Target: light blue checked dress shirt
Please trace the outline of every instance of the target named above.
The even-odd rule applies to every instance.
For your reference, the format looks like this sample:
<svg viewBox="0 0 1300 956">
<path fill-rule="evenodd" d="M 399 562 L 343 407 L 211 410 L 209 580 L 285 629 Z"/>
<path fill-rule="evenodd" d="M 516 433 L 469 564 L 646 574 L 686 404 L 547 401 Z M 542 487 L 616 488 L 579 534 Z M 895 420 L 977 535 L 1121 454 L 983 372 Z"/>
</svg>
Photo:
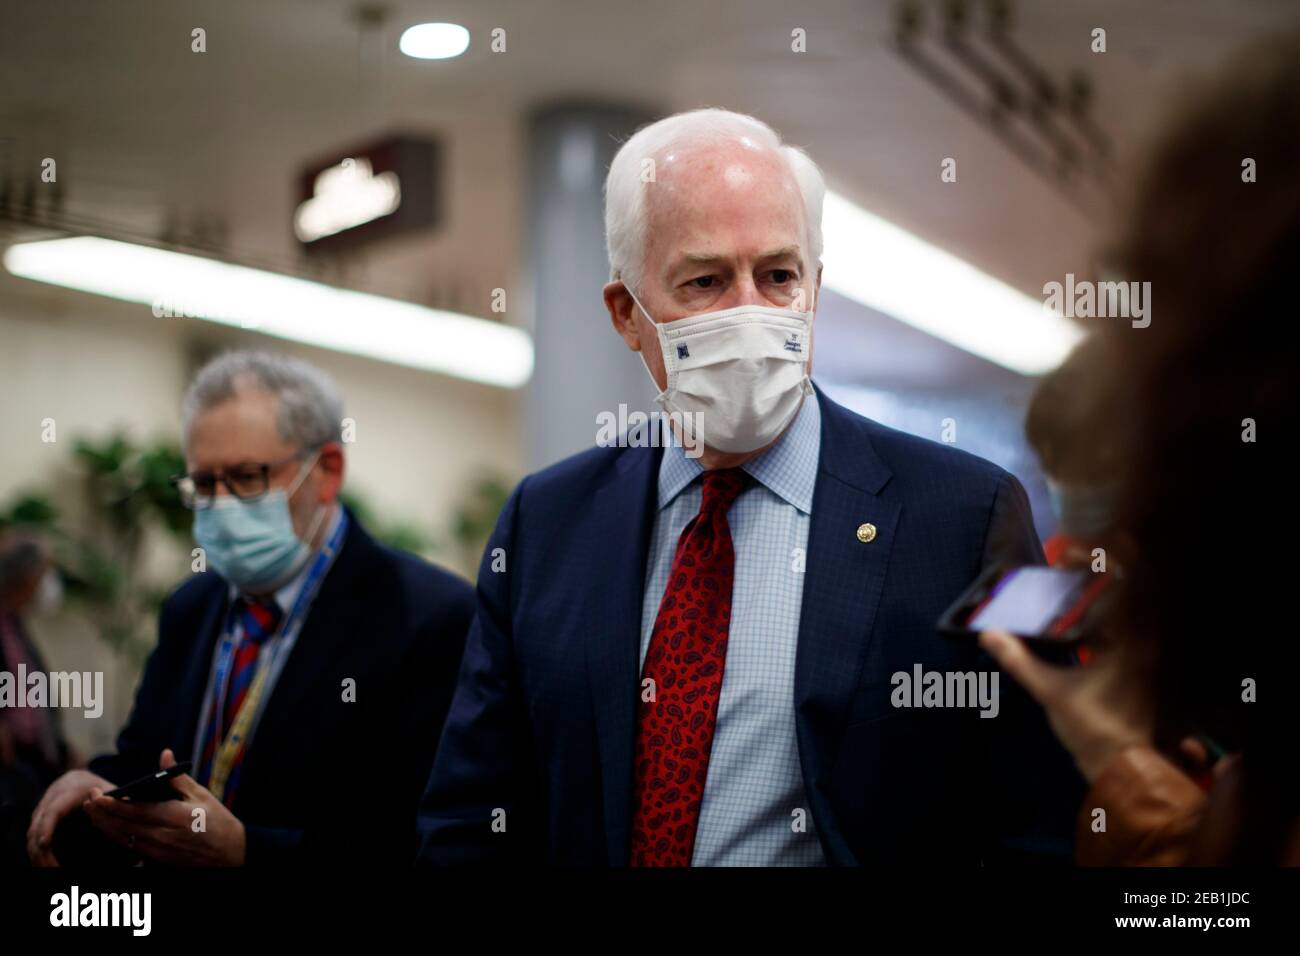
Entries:
<svg viewBox="0 0 1300 956">
<path fill-rule="evenodd" d="M 692 861 L 693 866 L 825 865 L 804 790 L 795 729 L 794 676 L 804 576 L 801 570 L 807 546 L 820 447 L 820 412 L 816 396 L 809 394 L 789 429 L 771 449 L 741 467 L 755 480 L 734 503 L 728 515 L 736 559 L 730 627 L 718 715 Z M 700 464 L 677 446 L 665 448 L 658 477 L 658 508 L 649 551 L 640 643 L 642 668 L 679 537 L 701 506 Z M 794 825 L 801 818 L 802 833 Z"/>
</svg>

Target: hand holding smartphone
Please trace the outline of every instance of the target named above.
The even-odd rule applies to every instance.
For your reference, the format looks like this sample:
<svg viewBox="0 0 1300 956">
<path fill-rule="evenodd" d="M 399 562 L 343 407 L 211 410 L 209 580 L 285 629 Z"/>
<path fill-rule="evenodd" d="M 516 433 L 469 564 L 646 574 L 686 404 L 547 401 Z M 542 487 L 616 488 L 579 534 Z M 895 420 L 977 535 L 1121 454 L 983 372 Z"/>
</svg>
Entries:
<svg viewBox="0 0 1300 956">
<path fill-rule="evenodd" d="M 996 565 L 986 570 L 940 618 L 940 631 L 951 636 L 975 636 L 986 630 L 1001 630 L 1038 644 L 1065 645 L 1076 644 L 1088 637 L 1098 624 L 1098 613 L 1107 595 L 1110 576 L 1083 568 Z"/>
<path fill-rule="evenodd" d="M 192 766 L 192 761 L 184 761 L 164 770 L 160 770 L 107 792 L 105 795 L 116 799 L 124 799 L 136 802 L 159 802 L 178 798 L 176 792 L 169 782 L 172 778 L 189 772 Z"/>
</svg>

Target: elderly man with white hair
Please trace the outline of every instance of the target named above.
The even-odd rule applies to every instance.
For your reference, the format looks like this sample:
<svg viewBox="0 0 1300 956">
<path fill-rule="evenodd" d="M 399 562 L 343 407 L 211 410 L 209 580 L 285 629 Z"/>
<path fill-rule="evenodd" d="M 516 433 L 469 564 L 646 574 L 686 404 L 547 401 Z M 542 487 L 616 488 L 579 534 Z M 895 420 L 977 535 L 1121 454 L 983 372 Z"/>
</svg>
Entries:
<svg viewBox="0 0 1300 956">
<path fill-rule="evenodd" d="M 376 543 L 338 498 L 345 472 L 342 400 L 326 375 L 301 360 L 266 352 L 226 352 L 200 370 L 182 402 L 185 472 L 176 481 L 182 501 L 194 511 L 194 532 L 203 560 L 161 607 L 159 635 L 115 750 L 55 781 L 35 812 L 28 834 L 28 853 L 36 865 L 111 859 L 194 865 L 253 865 L 354 860 L 410 862 L 410 829 L 451 694 L 474 604 L 469 584 L 411 555 Z M 181 762 L 192 766 L 171 781 L 173 800 L 121 800 L 107 794 L 114 788 Z M 374 769 L 384 768 L 384 786 L 374 786 Z"/>
<path fill-rule="evenodd" d="M 970 708 L 895 707 L 895 674 L 989 671 L 975 645 L 939 636 L 936 624 L 945 607 L 992 561 L 1041 561 L 1026 496 L 1013 476 L 969 454 L 883 427 L 830 402 L 811 382 L 814 318 L 820 283 L 822 176 L 812 160 L 753 117 L 708 108 L 671 116 L 632 135 L 611 164 L 606 185 L 606 233 L 612 273 L 603 296 L 616 333 L 639 354 L 682 441 L 594 448 L 523 480 L 504 509 L 480 570 L 477 610 L 459 682 L 419 817 L 422 864 L 506 860 L 611 866 L 804 865 L 912 862 L 970 864 L 1029 855 L 1067 857 L 1079 781 L 1036 710 L 1005 687 L 993 720 Z"/>
</svg>

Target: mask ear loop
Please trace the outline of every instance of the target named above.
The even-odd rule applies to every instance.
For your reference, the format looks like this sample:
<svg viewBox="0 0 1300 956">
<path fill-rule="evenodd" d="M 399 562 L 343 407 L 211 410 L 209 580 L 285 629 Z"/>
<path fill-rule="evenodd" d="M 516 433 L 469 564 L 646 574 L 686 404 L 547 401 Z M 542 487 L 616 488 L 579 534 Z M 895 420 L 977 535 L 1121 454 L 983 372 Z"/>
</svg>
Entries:
<svg viewBox="0 0 1300 956">
<path fill-rule="evenodd" d="M 667 363 L 667 355 L 664 349 L 664 340 L 660 331 L 660 326 L 653 318 L 640 302 L 628 284 L 623 282 L 624 287 L 639 309 L 655 329 L 661 352 L 661 359 L 664 363 L 666 382 L 670 374 Z M 638 352 L 644 368 L 656 391 L 656 402 L 662 404 L 662 399 L 669 393 L 667 388 L 661 390 L 658 384 L 654 379 L 652 372 L 645 357 L 645 351 L 643 347 Z"/>
<path fill-rule="evenodd" d="M 814 277 L 811 291 L 812 295 L 812 304 L 807 310 L 803 310 L 804 314 L 811 316 L 815 316 L 817 300 L 817 294 L 816 281 Z M 810 317 L 809 322 L 811 328 L 812 319 Z"/>
<path fill-rule="evenodd" d="M 318 448 L 313 455 L 311 461 L 304 466 L 299 472 L 294 481 L 291 488 L 287 489 L 287 497 L 292 497 L 296 492 L 306 477 L 319 461 L 320 457 L 320 451 Z"/>
<path fill-rule="evenodd" d="M 633 301 L 655 328 L 665 372 L 666 386 L 671 376 L 668 365 L 668 354 L 666 348 L 666 341 L 661 332 L 661 327 L 646 310 L 628 284 L 624 281 L 624 287 Z M 645 370 L 656 392 L 655 402 L 667 412 L 666 398 L 670 392 L 669 388 L 660 389 L 645 358 L 644 348 L 638 352 Z M 660 419 L 661 434 L 660 440 L 666 442 L 681 440 L 685 447 L 685 439 L 679 439 L 673 431 L 668 419 Z"/>
<path fill-rule="evenodd" d="M 321 454 L 319 449 L 317 449 L 310 463 L 303 468 L 295 480 L 292 488 L 288 490 L 286 498 L 291 498 L 296 492 L 306 477 L 319 461 Z M 310 542 L 315 536 L 325 516 L 327 510 L 326 505 L 322 504 L 317 507 L 309 530 L 306 535 L 306 539 L 303 543 L 310 548 Z"/>
<path fill-rule="evenodd" d="M 808 353 L 804 361 L 805 368 L 802 385 L 803 394 L 805 398 L 813 394 L 814 390 L 811 381 L 811 374 L 809 366 L 812 354 L 817 294 L 815 279 L 812 290 L 812 306 L 802 313 L 807 316 L 807 335 Z"/>
<path fill-rule="evenodd" d="M 624 287 L 634 302 L 641 310 L 651 324 L 657 327 L 657 323 L 640 302 L 631 288 L 626 282 L 623 282 Z"/>
</svg>

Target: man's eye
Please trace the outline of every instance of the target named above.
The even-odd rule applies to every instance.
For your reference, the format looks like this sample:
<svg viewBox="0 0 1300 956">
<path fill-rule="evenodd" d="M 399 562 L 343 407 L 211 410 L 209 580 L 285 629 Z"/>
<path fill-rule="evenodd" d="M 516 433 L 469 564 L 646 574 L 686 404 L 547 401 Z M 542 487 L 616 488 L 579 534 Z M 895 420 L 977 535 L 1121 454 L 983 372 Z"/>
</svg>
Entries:
<svg viewBox="0 0 1300 956">
<path fill-rule="evenodd" d="M 772 280 L 778 284 L 785 284 L 789 282 L 794 281 L 795 277 L 792 270 L 779 269 L 773 270 L 770 274 Z"/>
<path fill-rule="evenodd" d="M 711 288 L 714 282 L 716 281 L 714 276 L 703 276 L 690 280 L 690 284 L 695 285 L 696 288 L 704 289 Z"/>
</svg>

